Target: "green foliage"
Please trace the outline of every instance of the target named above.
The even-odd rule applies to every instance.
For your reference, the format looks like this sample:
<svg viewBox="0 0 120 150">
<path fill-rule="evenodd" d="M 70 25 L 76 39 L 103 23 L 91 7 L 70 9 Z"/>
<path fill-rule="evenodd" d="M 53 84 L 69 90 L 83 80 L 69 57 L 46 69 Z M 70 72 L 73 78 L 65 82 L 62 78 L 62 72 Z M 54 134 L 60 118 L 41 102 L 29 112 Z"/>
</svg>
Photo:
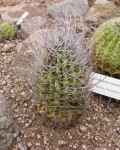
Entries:
<svg viewBox="0 0 120 150">
<path fill-rule="evenodd" d="M 4 41 L 2 40 L 5 39 L 14 39 L 17 31 L 16 26 L 8 23 L 6 22 L 2 23 L 0 25 L 0 42 Z"/>
<path fill-rule="evenodd" d="M 120 19 L 118 18 L 119 19 L 115 19 L 108 21 L 99 27 L 99 28 L 95 33 L 92 39 L 93 53 L 93 58 L 99 68 L 103 69 L 102 70 L 107 72 L 111 74 L 120 74 Z"/>
</svg>

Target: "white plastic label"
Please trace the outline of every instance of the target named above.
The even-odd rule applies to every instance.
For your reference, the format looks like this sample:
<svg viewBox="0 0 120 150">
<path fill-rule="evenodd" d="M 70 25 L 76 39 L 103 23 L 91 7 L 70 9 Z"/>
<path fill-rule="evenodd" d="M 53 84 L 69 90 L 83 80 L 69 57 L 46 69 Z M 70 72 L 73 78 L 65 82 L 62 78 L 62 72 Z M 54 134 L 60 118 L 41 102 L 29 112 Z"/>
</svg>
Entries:
<svg viewBox="0 0 120 150">
<path fill-rule="evenodd" d="M 24 19 L 30 14 L 26 11 L 20 18 L 16 24 L 17 26 L 21 25 L 24 20 Z"/>
<path fill-rule="evenodd" d="M 118 79 L 117 79 L 103 75 L 96 73 L 93 72 L 91 75 L 91 81 L 93 85 L 93 86 L 90 90 L 90 91 L 106 96 L 119 100 L 120 100 L 120 80 Z"/>
</svg>

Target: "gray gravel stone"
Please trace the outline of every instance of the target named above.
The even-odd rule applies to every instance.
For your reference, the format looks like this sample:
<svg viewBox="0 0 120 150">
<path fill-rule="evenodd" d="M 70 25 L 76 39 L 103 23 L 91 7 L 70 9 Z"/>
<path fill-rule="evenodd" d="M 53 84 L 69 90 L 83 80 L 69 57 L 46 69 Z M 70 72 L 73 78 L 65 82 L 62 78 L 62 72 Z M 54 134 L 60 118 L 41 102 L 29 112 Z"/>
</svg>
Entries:
<svg viewBox="0 0 120 150">
<path fill-rule="evenodd" d="M 45 25 L 46 27 L 47 22 L 48 21 L 44 18 L 40 16 L 36 16 L 38 17 L 33 17 L 29 19 L 25 20 L 26 21 L 22 24 L 21 29 L 21 35 L 25 38 L 29 37 L 31 34 L 40 29 L 44 27 Z"/>
<path fill-rule="evenodd" d="M 0 94 L 0 149 L 5 149 L 9 147 L 9 145 L 10 147 L 12 143 L 14 138 L 15 138 L 19 135 L 20 129 L 18 125 L 16 124 L 11 115 L 10 112 L 9 106 L 7 101 L 4 96 Z"/>
<path fill-rule="evenodd" d="M 83 126 L 80 126 L 81 133 L 82 132 L 86 132 L 87 131 L 87 127 Z"/>
<path fill-rule="evenodd" d="M 52 6 L 48 8 L 48 12 L 53 18 L 64 17 L 66 16 L 71 17 L 78 17 L 84 15 L 88 12 L 89 7 L 88 0 L 83 0 L 85 1 L 81 0 L 64 0 L 63 2 L 57 3 L 58 4 Z"/>
<path fill-rule="evenodd" d="M 18 143 L 18 146 L 20 150 L 28 150 L 27 145 L 28 144 L 24 141 L 20 141 L 22 142 Z"/>
<path fill-rule="evenodd" d="M 67 141 L 59 140 L 58 141 L 58 145 L 63 146 L 67 144 Z"/>
</svg>

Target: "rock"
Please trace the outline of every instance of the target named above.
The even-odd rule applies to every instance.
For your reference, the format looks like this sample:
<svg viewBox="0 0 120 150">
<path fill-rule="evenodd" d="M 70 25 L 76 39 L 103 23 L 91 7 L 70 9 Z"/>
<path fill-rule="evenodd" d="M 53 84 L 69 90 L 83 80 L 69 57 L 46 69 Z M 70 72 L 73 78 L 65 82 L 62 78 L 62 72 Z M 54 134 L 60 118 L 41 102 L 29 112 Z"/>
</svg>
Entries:
<svg viewBox="0 0 120 150">
<path fill-rule="evenodd" d="M 86 132 L 87 131 L 87 127 L 83 126 L 80 126 L 81 133 L 82 132 Z"/>
<path fill-rule="evenodd" d="M 93 27 L 97 27 L 104 22 L 113 18 L 119 17 L 120 16 L 120 12 L 118 8 L 110 2 L 109 2 L 105 0 L 104 0 L 100 1 L 102 0 L 97 0 L 93 7 L 90 9 L 86 15 L 85 20 L 86 20 L 85 22 L 87 23 L 88 27 L 92 28 Z"/>
<path fill-rule="evenodd" d="M 86 145 L 82 145 L 83 150 L 87 150 L 87 149 Z"/>
<path fill-rule="evenodd" d="M 28 147 L 32 147 L 32 143 L 30 142 L 26 145 L 28 145 Z"/>
<path fill-rule="evenodd" d="M 92 7 L 94 4 L 96 0 L 88 0 L 89 7 Z"/>
<path fill-rule="evenodd" d="M 21 29 L 21 35 L 25 38 L 29 37 L 31 34 L 40 29 L 44 27 L 45 25 L 46 27 L 47 22 L 48 21 L 44 18 L 40 16 L 36 16 L 38 17 L 33 17 L 29 19 L 25 20 L 26 21 L 22 24 Z"/>
<path fill-rule="evenodd" d="M 12 6 L 17 4 L 22 0 L 1 0 L 4 2 L 2 2 L 4 6 Z"/>
<path fill-rule="evenodd" d="M 65 146 L 67 143 L 67 141 L 59 140 L 58 141 L 58 145 L 63 146 Z"/>
<path fill-rule="evenodd" d="M 95 4 L 100 5 L 105 5 L 107 2 L 107 0 L 96 0 Z"/>
<path fill-rule="evenodd" d="M 20 129 L 19 127 L 15 122 L 11 116 L 9 106 L 7 101 L 4 96 L 0 94 L 0 149 L 6 149 L 11 146 L 12 143 L 14 139 L 15 138 L 19 135 Z"/>
<path fill-rule="evenodd" d="M 29 18 L 37 16 L 40 16 L 41 12 L 41 10 L 36 7 L 30 6 L 28 6 L 24 4 L 21 5 L 12 6 L 0 7 L 1 20 L 3 21 L 7 21 L 11 22 L 16 23 L 23 13 L 26 11 L 30 12 L 30 15 L 26 17 Z"/>
<path fill-rule="evenodd" d="M 20 150 L 28 150 L 27 145 L 28 144 L 24 141 L 20 141 L 22 142 L 18 143 L 18 146 Z"/>
<path fill-rule="evenodd" d="M 119 116 L 116 121 L 119 126 L 120 126 L 120 116 Z"/>
<path fill-rule="evenodd" d="M 113 2 L 115 5 L 120 6 L 120 0 L 107 0 Z"/>
<path fill-rule="evenodd" d="M 2 52 L 11 52 L 12 50 L 15 46 L 15 44 L 13 43 L 8 43 L 10 44 L 5 44 L 3 48 L 2 47 Z"/>
<path fill-rule="evenodd" d="M 78 145 L 77 142 L 74 146 L 73 144 L 73 149 L 77 149 Z"/>
<path fill-rule="evenodd" d="M 28 68 L 33 66 L 31 66 L 31 62 L 33 62 L 33 64 L 37 62 L 36 61 L 34 52 L 35 48 L 37 50 L 41 50 L 42 53 L 42 51 L 41 47 L 43 46 L 44 40 L 42 36 L 42 34 L 49 32 L 49 30 L 47 29 L 43 29 L 42 31 L 42 29 L 34 33 L 22 43 L 20 45 L 18 48 L 18 55 L 17 55 L 12 63 L 12 67 L 13 65 L 12 69 L 16 72 L 20 74 L 20 73 L 22 74 L 26 73 L 25 74 L 27 73 L 28 77 L 30 74 L 30 78 L 31 76 L 29 70 L 31 68 Z M 23 72 L 20 71 L 23 70 L 27 70 Z M 40 60 L 40 58 L 42 56 L 38 56 Z M 23 58 L 25 58 L 25 61 L 23 61 Z M 36 68 L 33 68 L 33 72 L 34 70 Z M 30 63 L 30 67 L 29 65 Z"/>
<path fill-rule="evenodd" d="M 84 15 L 88 12 L 89 7 L 88 0 L 83 0 L 85 1 L 81 0 L 63 0 L 65 1 L 56 4 L 48 8 L 48 13 L 54 18 L 63 17 L 67 17 L 65 16 L 70 17 L 78 17 Z"/>
</svg>

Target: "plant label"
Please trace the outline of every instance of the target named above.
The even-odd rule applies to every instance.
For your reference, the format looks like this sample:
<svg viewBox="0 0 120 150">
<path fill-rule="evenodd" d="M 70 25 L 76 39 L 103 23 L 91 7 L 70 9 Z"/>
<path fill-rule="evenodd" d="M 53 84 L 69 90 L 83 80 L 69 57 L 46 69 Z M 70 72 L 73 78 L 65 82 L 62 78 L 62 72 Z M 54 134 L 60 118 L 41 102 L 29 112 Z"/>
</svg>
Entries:
<svg viewBox="0 0 120 150">
<path fill-rule="evenodd" d="M 95 93 L 96 93 L 106 96 L 119 100 L 120 100 L 120 80 L 118 79 L 117 79 L 103 75 L 96 73 L 93 72 L 91 75 L 91 82 L 93 86 L 90 90 L 91 91 Z"/>
<path fill-rule="evenodd" d="M 17 23 L 16 22 L 16 26 L 20 26 L 24 20 L 24 19 L 30 14 L 26 11 L 19 19 Z"/>
</svg>

